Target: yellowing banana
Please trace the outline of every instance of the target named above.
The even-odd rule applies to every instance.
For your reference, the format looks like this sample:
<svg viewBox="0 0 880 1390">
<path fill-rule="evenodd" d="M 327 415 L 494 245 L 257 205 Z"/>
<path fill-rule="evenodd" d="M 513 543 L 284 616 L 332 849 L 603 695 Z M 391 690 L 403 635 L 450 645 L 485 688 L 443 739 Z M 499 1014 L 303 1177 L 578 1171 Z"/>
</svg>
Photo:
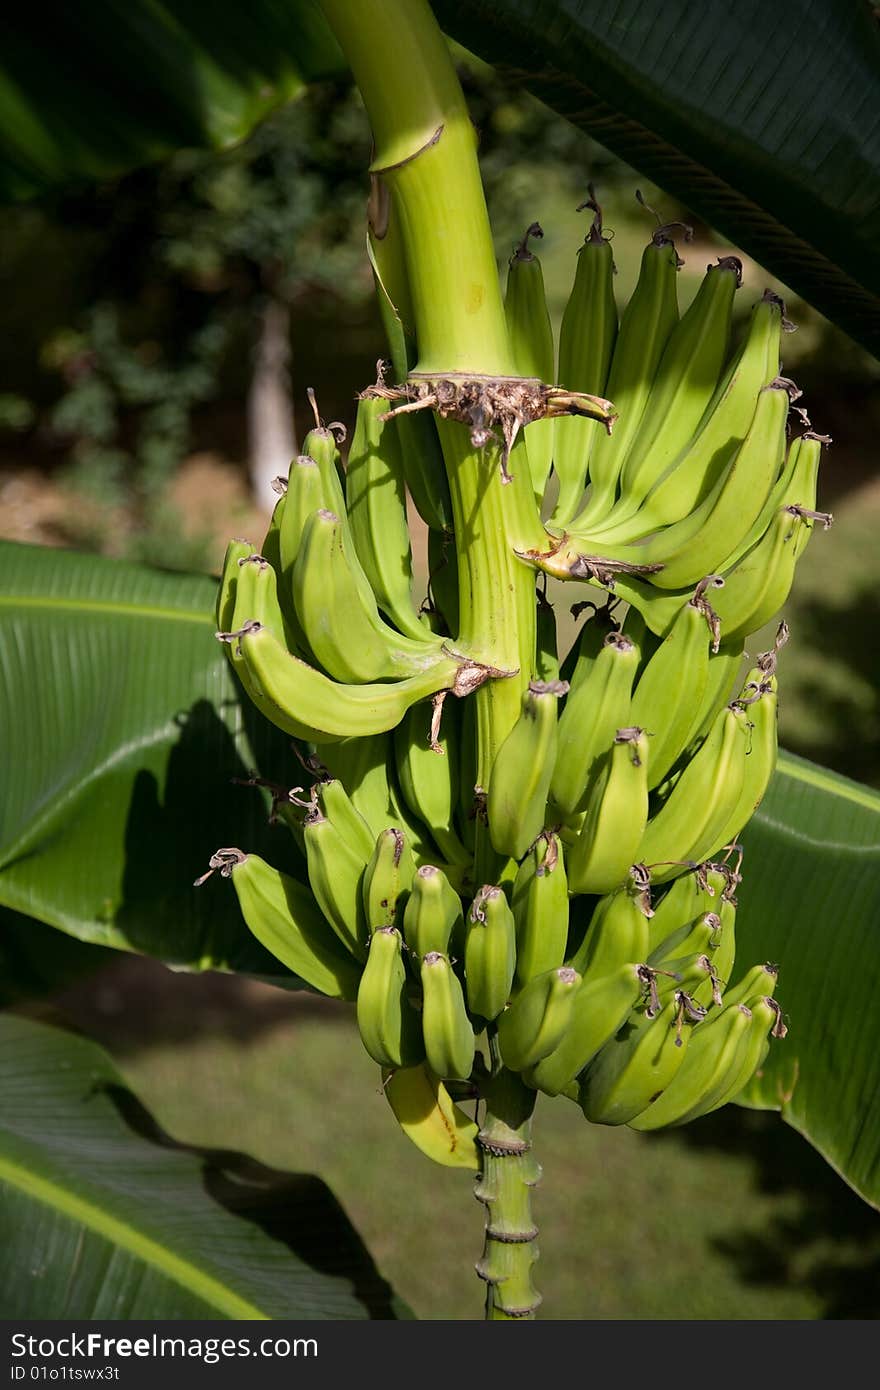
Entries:
<svg viewBox="0 0 880 1390">
<path fill-rule="evenodd" d="M 424 1063 L 413 1067 L 386 1069 L 382 1071 L 383 1091 L 403 1132 L 427 1158 L 444 1166 L 476 1171 L 481 1167 L 476 1141 L 478 1126 L 452 1098 L 442 1080 Z"/>
</svg>

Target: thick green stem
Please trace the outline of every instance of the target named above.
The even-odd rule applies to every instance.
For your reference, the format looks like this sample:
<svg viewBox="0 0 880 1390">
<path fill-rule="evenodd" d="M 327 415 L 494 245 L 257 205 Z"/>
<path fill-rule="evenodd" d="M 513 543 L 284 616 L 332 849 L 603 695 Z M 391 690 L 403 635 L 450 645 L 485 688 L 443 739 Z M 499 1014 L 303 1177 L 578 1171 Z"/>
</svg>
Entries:
<svg viewBox="0 0 880 1390">
<path fill-rule="evenodd" d="M 402 232 L 419 352 L 416 372 L 431 375 L 454 373 L 515 374 L 505 321 L 498 274 L 476 153 L 476 138 L 447 46 L 426 0 L 322 0 L 323 8 L 350 63 L 370 119 L 375 144 L 372 171 L 380 174 L 390 189 Z"/>
<path fill-rule="evenodd" d="M 403 245 L 419 357 L 411 378 L 459 375 L 495 378 L 515 375 L 494 251 L 477 159 L 475 135 L 447 46 L 426 0 L 322 0 L 323 8 L 352 67 L 372 124 L 375 146 L 373 169 L 388 186 Z M 451 496 L 458 557 L 461 624 L 455 646 L 468 656 L 509 675 L 493 679 L 476 693 L 478 742 L 477 784 L 486 787 L 496 751 L 518 716 L 522 693 L 534 673 L 535 625 L 535 576 L 514 552 L 541 544 L 543 533 L 531 490 L 525 448 L 515 447 L 511 460 L 512 481 L 503 481 L 498 445 L 475 449 L 465 425 L 450 420 L 439 422 Z M 500 868 L 482 828 L 478 830 L 475 872 L 482 882 Z"/>
<path fill-rule="evenodd" d="M 538 1233 L 531 1216 L 531 1189 L 540 1181 L 541 1171 L 531 1151 L 531 1117 L 537 1095 L 517 1075 L 502 1068 L 486 1085 L 486 1117 L 477 1139 L 483 1163 L 475 1190 L 476 1198 L 486 1206 L 487 1216 L 484 1250 L 476 1271 L 487 1284 L 486 1318 L 490 1320 L 514 1320 L 533 1319 L 542 1299 L 532 1284 L 532 1266 L 539 1255 L 535 1241 Z"/>
</svg>

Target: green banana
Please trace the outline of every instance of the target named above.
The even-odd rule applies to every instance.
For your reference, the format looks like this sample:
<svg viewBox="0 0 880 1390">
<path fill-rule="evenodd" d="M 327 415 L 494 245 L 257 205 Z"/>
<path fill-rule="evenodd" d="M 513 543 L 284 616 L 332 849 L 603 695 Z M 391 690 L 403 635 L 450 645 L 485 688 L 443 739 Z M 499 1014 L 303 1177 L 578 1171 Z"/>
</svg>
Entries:
<svg viewBox="0 0 880 1390">
<path fill-rule="evenodd" d="M 323 473 L 316 461 L 307 455 L 301 455 L 291 460 L 283 511 L 278 533 L 278 548 L 280 564 L 277 570 L 280 590 L 288 595 L 292 605 L 293 597 L 293 569 L 301 544 L 303 532 L 310 516 L 320 509 L 327 507 L 333 495 L 326 487 Z"/>
<path fill-rule="evenodd" d="M 729 641 L 721 641 L 717 652 L 710 652 L 708 665 L 707 678 L 698 718 L 695 722 L 690 741 L 694 747 L 704 738 L 709 728 L 721 709 L 733 698 L 738 687 L 737 680 L 743 661 L 743 646 L 741 638 L 734 638 Z"/>
<path fill-rule="evenodd" d="M 435 702 L 431 708 L 420 702 L 410 707 L 394 733 L 395 764 L 400 792 L 410 812 L 424 821 L 443 856 L 451 863 L 469 863 L 470 856 L 454 828 L 460 797 L 459 785 L 460 757 L 455 720 L 446 713 L 446 706 Z M 446 717 L 440 718 L 441 708 Z"/>
<path fill-rule="evenodd" d="M 391 788 L 388 764 L 391 753 L 391 740 L 387 732 L 370 736 L 344 739 L 322 746 L 320 760 L 331 776 L 340 780 L 348 793 L 354 806 L 367 823 L 374 836 L 387 826 L 399 824 Z"/>
<path fill-rule="evenodd" d="M 307 392 L 315 420 L 315 426 L 306 436 L 303 442 L 303 456 L 311 458 L 318 467 L 323 483 L 324 505 L 341 515 L 345 512 L 344 489 L 344 472 L 339 445 L 345 442 L 347 434 L 346 426 L 337 421 L 325 426 L 319 416 L 314 392 L 310 387 Z"/>
<path fill-rule="evenodd" d="M 497 1038 L 505 1066 L 516 1073 L 532 1067 L 555 1048 L 562 1039 L 570 1022 L 574 997 L 581 982 L 580 974 L 570 967 L 562 966 L 532 977 L 497 1020 Z"/>
<path fill-rule="evenodd" d="M 268 561 L 260 554 L 252 553 L 238 558 L 234 563 L 238 571 L 232 622 L 236 629 L 248 622 L 258 618 L 270 628 L 277 640 L 291 650 L 298 652 L 297 637 L 288 623 L 280 606 L 275 573 Z"/>
<path fill-rule="evenodd" d="M 613 286 L 614 264 L 610 240 L 603 236 L 601 211 L 590 186 L 590 197 L 578 210 L 589 207 L 594 213 L 591 227 L 578 253 L 574 282 L 562 316 L 560 330 L 557 379 L 566 389 L 603 396 L 618 330 L 618 318 Z M 565 525 L 579 508 L 585 489 L 591 448 L 601 427 L 598 422 L 583 417 L 563 416 L 555 422 L 553 467 L 559 483 L 558 495 L 552 515 L 555 522 Z"/>
<path fill-rule="evenodd" d="M 665 528 L 644 544 L 629 547 L 627 558 L 645 564 L 662 566 L 652 577 L 652 583 L 663 589 L 678 589 L 698 582 L 702 577 L 722 571 L 729 556 L 748 533 L 766 501 L 785 457 L 785 430 L 790 402 L 789 391 L 776 380 L 760 391 L 747 434 L 728 467 L 705 498 L 690 513 Z"/>
<path fill-rule="evenodd" d="M 660 783 L 689 744 L 702 712 L 701 704 L 707 683 L 714 614 L 698 585 L 697 593 L 683 605 L 677 618 L 639 676 L 632 697 L 630 716 L 633 723 L 646 729 L 650 737 L 648 777 L 648 786 L 651 790 Z"/>
<path fill-rule="evenodd" d="M 604 766 L 596 776 L 582 825 L 566 856 L 569 889 L 573 892 L 601 895 L 612 891 L 622 883 L 631 865 L 635 862 L 648 820 L 648 740 L 643 729 L 634 727 L 618 730 Z"/>
<path fill-rule="evenodd" d="M 679 919 L 680 924 L 661 939 L 652 941 L 647 963 L 656 970 L 682 976 L 680 983 L 699 1004 L 719 1003 L 719 993 L 729 978 L 734 964 L 736 902 L 726 887 L 720 892 L 712 910 L 702 910 L 709 893 L 700 891 L 703 903 L 697 916 L 692 919 L 688 914 Z M 698 956 L 705 956 L 711 964 L 711 971 L 690 970 Z M 718 871 L 707 865 L 710 875 L 715 876 Z M 668 924 L 670 919 L 667 911 L 665 919 Z"/>
<path fill-rule="evenodd" d="M 555 763 L 552 768 L 549 791 L 552 806 L 564 816 L 573 816 L 584 810 L 591 795 L 591 787 L 601 761 L 611 747 L 618 729 L 629 724 L 631 692 L 639 661 L 639 649 L 630 638 L 613 631 L 605 637 L 599 651 L 579 681 L 576 673 L 558 723 Z"/>
<path fill-rule="evenodd" d="M 649 949 L 649 923 L 652 916 L 650 905 L 646 902 L 644 878 L 632 868 L 623 886 L 602 897 L 594 908 L 583 936 L 566 961 L 586 979 L 593 981 L 612 974 L 624 963 L 646 961 Z"/>
<path fill-rule="evenodd" d="M 706 862 L 695 866 L 669 883 L 654 910 L 649 923 L 648 954 L 654 952 L 675 933 L 689 927 L 702 915 L 711 911 L 723 919 L 724 903 L 735 900 L 733 896 L 740 877 L 726 865 Z"/>
<path fill-rule="evenodd" d="M 557 701 L 567 688 L 563 682 L 544 683 L 532 681 L 523 694 L 519 718 L 496 752 L 491 771 L 487 800 L 488 830 L 493 848 L 500 854 L 519 860 L 544 829 L 547 798 L 556 755 L 557 739 Z"/>
<path fill-rule="evenodd" d="M 368 931 L 363 899 L 363 884 L 364 872 L 372 850 L 364 854 L 361 842 L 347 834 L 348 826 L 346 819 L 341 817 L 341 823 L 324 815 L 316 805 L 306 816 L 303 831 L 303 837 L 309 881 L 316 902 L 341 941 L 357 959 L 366 960 Z"/>
<path fill-rule="evenodd" d="M 655 970 L 676 970 L 676 963 L 696 955 L 712 955 L 720 944 L 723 928 L 722 920 L 718 912 L 706 911 L 691 921 L 686 920 L 666 936 L 648 954 L 646 963 Z"/>
<path fill-rule="evenodd" d="M 727 648 L 764 625 L 783 606 L 792 586 L 795 566 L 817 522 L 827 529 L 833 519 L 830 514 L 815 511 L 817 474 L 822 444 L 827 443 L 827 437 L 808 433 L 792 441 L 783 475 L 749 532 L 725 562 L 724 574 L 710 577 L 716 588 L 711 601 Z M 639 609 L 651 630 L 665 637 L 686 598 L 686 590 L 667 592 L 633 576 L 623 575 L 616 581 L 615 590 Z"/>
<path fill-rule="evenodd" d="M 663 968 L 651 967 L 657 973 L 654 988 L 654 998 L 656 1005 L 662 1008 L 672 996 L 684 991 L 693 1004 L 707 1010 L 710 1004 L 720 1007 L 722 1003 L 721 988 L 718 975 L 710 956 L 706 953 L 670 958 Z"/>
<path fill-rule="evenodd" d="M 403 1132 L 420 1151 L 435 1162 L 444 1166 L 476 1171 L 480 1168 L 480 1157 L 476 1142 L 479 1127 L 452 1099 L 443 1081 L 423 1063 L 414 1067 L 382 1069 L 383 1091 Z"/>
<path fill-rule="evenodd" d="M 437 951 L 430 951 L 422 957 L 420 971 L 423 995 L 422 1026 L 427 1064 L 439 1077 L 467 1080 L 473 1069 L 476 1039 L 466 1009 L 462 987 L 447 956 Z"/>
<path fill-rule="evenodd" d="M 831 441 L 810 431 L 791 442 L 785 467 L 753 526 L 727 558 L 723 575 L 713 577 L 720 590 L 712 599 L 726 641 L 740 639 L 764 625 L 785 602 L 791 587 L 796 562 L 803 550 L 817 521 L 827 530 L 833 519 L 830 514 L 815 511 L 818 468 L 822 445 Z M 617 589 L 639 607 L 652 629 L 665 635 L 685 594 L 664 593 L 636 578 L 622 576 Z"/>
<path fill-rule="evenodd" d="M 546 301 L 543 276 L 540 262 L 528 248 L 529 237 L 543 237 L 543 231 L 538 223 L 532 223 L 509 259 L 504 306 L 509 338 L 516 372 L 523 377 L 536 378 L 548 385 L 554 381 L 555 354 L 552 327 Z M 552 417 L 530 423 L 526 432 L 529 469 L 536 502 L 540 508 L 553 459 L 553 442 L 555 421 Z"/>
<path fill-rule="evenodd" d="M 693 1028 L 706 1012 L 694 1007 L 683 992 L 677 991 L 658 1013 L 650 1007 L 634 1011 L 629 1020 L 596 1054 L 581 1077 L 578 1094 L 580 1106 L 586 1118 L 593 1123 L 616 1125 L 628 1123 L 658 1099 L 670 1084 L 683 1063 Z"/>
<path fill-rule="evenodd" d="M 770 962 L 751 966 L 735 986 L 725 990 L 723 998 L 725 1007 L 741 1003 L 745 1003 L 759 996 L 772 998 L 778 981 L 779 966 Z"/>
<path fill-rule="evenodd" d="M 677 296 L 677 275 L 681 264 L 667 227 L 658 227 L 643 253 L 637 284 L 621 318 L 605 389 L 619 416 L 610 435 L 596 437 L 589 458 L 590 491 L 586 507 L 576 519 L 574 527 L 578 532 L 587 531 L 607 517 L 616 499 L 617 487 L 628 452 L 634 443 L 667 342 L 679 319 Z"/>
<path fill-rule="evenodd" d="M 727 256 L 710 265 L 690 306 L 669 335 L 638 429 L 624 461 L 620 477 L 620 495 L 632 500 L 643 498 L 690 441 L 714 395 L 727 353 L 734 295 L 742 280 L 742 264 L 735 256 Z"/>
<path fill-rule="evenodd" d="M 536 841 L 520 864 L 513 883 L 511 903 L 516 929 L 515 987 L 522 988 L 533 977 L 562 965 L 565 957 L 569 915 L 567 878 L 561 844 L 557 835 L 547 832 Z"/>
<path fill-rule="evenodd" d="M 783 302 L 768 290 L 753 309 L 749 328 L 739 351 L 730 362 L 691 439 L 665 469 L 644 498 L 623 494 L 604 526 L 593 528 L 592 537 L 603 544 L 630 542 L 690 515 L 704 500 L 727 469 L 750 428 L 759 392 L 777 378 L 780 370 L 779 351 L 780 336 L 785 322 Z M 709 573 L 713 567 L 709 566 L 702 573 Z"/>
<path fill-rule="evenodd" d="M 274 506 L 268 527 L 260 547 L 260 552 L 272 566 L 277 576 L 281 576 L 280 533 L 283 517 L 286 506 L 287 478 L 278 475 L 269 485 L 278 496 L 278 500 Z"/>
<path fill-rule="evenodd" d="M 415 611 L 412 596 L 413 575 L 410 536 L 407 520 L 406 495 L 399 439 L 394 422 L 384 422 L 379 418 L 388 404 L 379 398 L 361 396 L 358 401 L 356 423 L 346 463 L 345 492 L 348 523 L 356 554 L 378 606 L 401 633 L 417 641 L 423 641 L 429 634 Z M 381 384 L 383 364 L 379 363 L 378 378 Z"/>
<path fill-rule="evenodd" d="M 423 670 L 440 652 L 443 641 L 424 628 L 421 640 L 402 636 L 381 619 L 374 599 L 364 603 L 350 559 L 343 526 L 337 514 L 321 508 L 308 518 L 292 572 L 294 606 L 311 652 L 327 674 L 340 681 L 353 683 L 409 677 Z"/>
<path fill-rule="evenodd" d="M 741 639 L 756 631 L 774 616 L 784 604 L 791 590 L 796 565 L 818 521 L 827 530 L 832 520 L 831 514 L 815 511 L 817 475 L 823 438 L 808 434 L 793 442 L 790 452 L 795 451 L 796 466 L 786 484 L 774 498 L 774 509 L 766 528 L 724 576 L 724 584 L 715 605 L 727 640 Z"/>
<path fill-rule="evenodd" d="M 416 868 L 411 850 L 402 831 L 395 827 L 389 827 L 378 834 L 373 852 L 364 870 L 363 885 L 364 910 L 368 930 L 372 932 L 380 927 L 402 925 L 403 915 Z"/>
<path fill-rule="evenodd" d="M 342 782 L 337 778 L 325 777 L 315 783 L 312 792 L 314 806 L 318 814 L 331 821 L 366 864 L 372 856 L 375 846 L 373 831 L 357 810 Z"/>
<path fill-rule="evenodd" d="M 329 930 L 309 890 L 295 879 L 275 869 L 259 856 L 234 849 L 221 849 L 212 858 L 210 872 L 218 868 L 222 875 L 231 878 L 245 922 L 252 933 L 265 948 L 314 990 L 329 997 L 351 1001 L 356 1000 L 362 968 Z"/>
<path fill-rule="evenodd" d="M 337 682 L 291 654 L 260 618 L 236 633 L 224 634 L 225 640 L 235 642 L 249 693 L 256 691 L 255 702 L 264 714 L 282 730 L 308 742 L 323 743 L 339 738 L 362 737 L 390 730 L 397 725 L 410 705 L 441 690 L 454 688 L 469 665 L 449 656 L 441 657 L 417 675 L 392 683 L 345 684 Z"/>
<path fill-rule="evenodd" d="M 747 1045 L 739 1071 L 731 1077 L 727 1088 L 713 1098 L 712 1105 L 700 1108 L 699 1113 L 704 1114 L 734 1100 L 751 1080 L 760 1067 L 768 1051 L 771 1038 L 784 1038 L 788 1031 L 779 1005 L 771 996 L 751 995 L 746 1001 L 744 1007 L 748 1008 L 752 1016 Z"/>
<path fill-rule="evenodd" d="M 584 978 L 574 997 L 570 1020 L 560 1041 L 552 1051 L 525 1072 L 524 1079 L 531 1086 L 552 1097 L 564 1092 L 604 1045 L 616 1034 L 651 984 L 651 972 L 643 965 L 628 962 L 617 966 L 615 970 L 597 979 Z"/>
<path fill-rule="evenodd" d="M 738 1075 L 745 1057 L 752 1021 L 751 1011 L 743 1004 L 727 1006 L 706 1019 L 696 1027 L 689 1041 L 685 1057 L 675 1076 L 661 1096 L 628 1122 L 633 1129 L 648 1131 L 684 1123 L 713 1108 L 721 1095 L 729 1088 L 731 1076 Z"/>
<path fill-rule="evenodd" d="M 394 926 L 384 926 L 373 931 L 370 937 L 367 960 L 360 981 L 356 1004 L 356 1014 L 359 1033 L 367 1054 L 382 1066 L 387 1068 L 410 1067 L 421 1061 L 425 1054 L 419 1016 L 408 997 L 406 972 L 402 956 L 402 940 L 399 932 Z"/>
<path fill-rule="evenodd" d="M 458 950 L 463 934 L 463 909 L 461 901 L 442 869 L 434 865 L 426 864 L 419 867 L 414 876 L 403 916 L 403 930 L 407 947 L 418 961 L 431 952 L 446 953 L 451 947 Z"/>
<path fill-rule="evenodd" d="M 502 889 L 496 886 L 486 885 L 476 895 L 468 914 L 464 950 L 465 987 L 468 1009 L 472 1015 L 490 1022 L 504 1010 L 510 996 L 516 962 L 516 928 L 513 914 Z"/>
<path fill-rule="evenodd" d="M 225 644 L 230 663 L 250 699 L 265 716 L 271 719 L 271 703 L 266 700 L 261 687 L 249 671 L 241 649 L 241 634 L 264 626 L 279 649 L 288 655 L 291 636 L 279 605 L 275 572 L 266 560 L 243 542 L 233 542 L 227 549 L 217 609 L 225 619 L 215 636 Z M 308 727 L 291 720 L 286 731 L 301 739 L 308 740 L 311 732 Z"/>
<path fill-rule="evenodd" d="M 251 542 L 234 537 L 227 545 L 218 588 L 215 606 L 215 619 L 218 630 L 223 633 L 229 633 L 233 628 L 233 623 L 240 570 L 240 562 L 256 554 L 256 548 Z"/>
<path fill-rule="evenodd" d="M 747 744 L 747 717 L 742 707 L 732 704 L 725 707 L 715 719 L 705 739 L 684 769 L 663 804 L 649 820 L 636 859 L 648 865 L 654 882 L 661 883 L 675 876 L 682 863 L 688 861 L 699 863 L 708 859 L 726 843 L 725 832 L 742 792 Z"/>
<path fill-rule="evenodd" d="M 776 765 L 778 748 L 777 725 L 777 683 L 775 675 L 770 673 L 757 687 L 754 693 L 738 700 L 738 705 L 746 711 L 750 727 L 740 794 L 724 825 L 718 832 L 719 845 L 731 843 L 736 839 L 763 799 Z"/>
</svg>

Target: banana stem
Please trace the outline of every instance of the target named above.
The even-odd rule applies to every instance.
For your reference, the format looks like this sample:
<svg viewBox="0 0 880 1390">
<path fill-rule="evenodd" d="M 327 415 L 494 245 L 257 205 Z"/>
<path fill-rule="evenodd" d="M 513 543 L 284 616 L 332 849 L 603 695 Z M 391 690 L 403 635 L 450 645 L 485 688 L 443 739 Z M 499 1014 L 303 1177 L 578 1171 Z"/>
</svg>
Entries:
<svg viewBox="0 0 880 1390">
<path fill-rule="evenodd" d="M 351 66 L 372 124 L 375 151 L 372 170 L 387 189 L 402 243 L 417 346 L 417 362 L 409 378 L 416 381 L 450 376 L 492 378 L 516 376 L 476 151 L 476 139 L 452 59 L 427 0 L 322 0 L 322 7 Z M 477 700 L 477 786 L 487 787 L 496 751 L 518 717 L 522 694 L 532 676 L 535 642 L 535 575 L 514 552 L 540 546 L 543 533 L 531 488 L 525 448 L 518 444 L 511 458 L 513 481 L 505 481 L 499 464 L 500 442 L 475 449 L 466 426 L 452 420 L 438 420 L 450 490 L 458 558 L 461 621 L 455 649 L 484 665 L 509 674 L 489 681 L 471 697 Z M 501 867 L 478 820 L 474 873 L 477 881 L 493 881 Z"/>
<path fill-rule="evenodd" d="M 514 375 L 493 245 L 476 154 L 476 137 L 450 54 L 427 0 L 322 0 L 322 7 L 349 62 L 368 111 L 374 138 L 372 170 L 388 187 L 400 225 L 414 314 L 419 356 L 415 371 L 421 374 L 480 373 Z"/>
<path fill-rule="evenodd" d="M 484 1250 L 476 1272 L 486 1283 L 486 1320 L 533 1320 L 542 1299 L 531 1281 L 532 1266 L 539 1255 L 535 1241 L 538 1233 L 531 1216 L 531 1189 L 540 1181 L 541 1170 L 531 1151 L 531 1119 L 537 1093 L 524 1085 L 519 1076 L 502 1068 L 483 1086 L 487 1112 L 476 1142 L 482 1155 L 482 1166 L 474 1194 L 487 1210 Z"/>
<path fill-rule="evenodd" d="M 322 8 L 348 60 L 366 106 L 374 137 L 373 174 L 390 199 L 390 211 L 401 238 L 417 353 L 409 382 L 429 396 L 437 379 L 480 380 L 470 422 L 478 432 L 483 383 L 516 376 L 476 149 L 476 138 L 448 48 L 427 0 L 321 0 Z M 452 508 L 459 572 L 460 627 L 454 645 L 462 653 L 499 673 L 468 697 L 477 700 L 477 786 L 488 787 L 494 757 L 519 715 L 523 691 L 535 673 L 535 573 L 515 553 L 542 546 L 543 533 L 522 440 L 512 449 L 509 468 L 501 469 L 501 441 L 495 428 L 488 445 L 474 445 L 471 428 L 459 419 L 438 419 Z M 484 1163 L 476 1194 L 489 1210 L 485 1250 L 478 1271 L 487 1283 L 487 1319 L 531 1318 L 540 1300 L 531 1285 L 530 1268 L 536 1256 L 528 1196 L 540 1173 L 530 1151 L 529 1127 L 535 1096 L 513 1074 L 497 1069 L 489 1082 L 486 1121 L 479 1140 Z M 492 849 L 485 824 L 477 817 L 473 881 L 494 883 L 510 868 Z"/>
</svg>

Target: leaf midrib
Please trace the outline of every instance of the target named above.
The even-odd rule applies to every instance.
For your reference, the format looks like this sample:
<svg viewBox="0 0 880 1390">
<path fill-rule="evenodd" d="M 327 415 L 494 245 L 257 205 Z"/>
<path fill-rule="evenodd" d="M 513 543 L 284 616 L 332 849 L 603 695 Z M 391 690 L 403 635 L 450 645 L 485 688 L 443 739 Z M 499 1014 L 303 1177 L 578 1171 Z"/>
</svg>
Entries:
<svg viewBox="0 0 880 1390">
<path fill-rule="evenodd" d="M 5 1181 L 23 1193 L 51 1207 L 73 1221 L 77 1221 L 156 1268 L 184 1288 L 231 1318 L 267 1320 L 268 1314 L 227 1288 L 215 1278 L 121 1219 L 102 1210 L 89 1200 L 68 1191 L 49 1179 L 34 1174 L 8 1158 L 0 1157 L 0 1181 Z"/>
<path fill-rule="evenodd" d="M 184 610 L 153 605 L 145 605 L 128 602 L 96 599 L 74 599 L 52 596 L 6 593 L 0 596 L 0 608 L 29 609 L 43 609 L 53 611 L 71 611 L 79 613 L 91 612 L 125 617 L 147 618 L 203 625 L 213 622 L 213 616 L 206 610 Z"/>
<path fill-rule="evenodd" d="M 781 775 L 828 792 L 836 796 L 850 801 L 880 815 L 880 795 L 868 787 L 864 787 L 836 775 L 815 764 L 803 765 L 781 750 L 776 772 Z"/>
</svg>

